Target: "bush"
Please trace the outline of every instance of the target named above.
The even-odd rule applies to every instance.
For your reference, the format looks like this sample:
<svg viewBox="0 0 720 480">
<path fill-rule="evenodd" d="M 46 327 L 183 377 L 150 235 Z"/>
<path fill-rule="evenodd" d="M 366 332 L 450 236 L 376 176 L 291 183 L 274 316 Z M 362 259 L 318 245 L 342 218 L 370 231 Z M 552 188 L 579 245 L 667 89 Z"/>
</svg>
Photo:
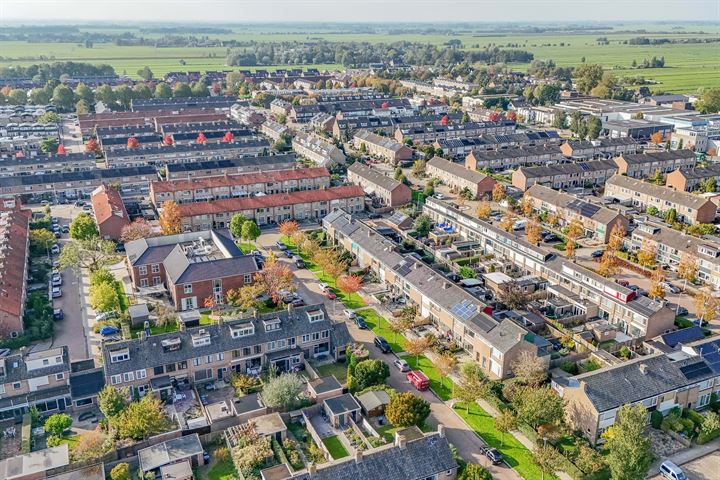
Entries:
<svg viewBox="0 0 720 480">
<path fill-rule="evenodd" d="M 687 419 L 691 420 L 693 422 L 694 426 L 699 428 L 704 424 L 705 417 L 696 411 L 691 409 L 684 409 L 682 416 Z"/>
<path fill-rule="evenodd" d="M 53 435 L 51 435 L 47 438 L 46 443 L 47 447 L 50 448 L 60 446 L 63 442 L 63 440 L 61 436 Z"/>
<path fill-rule="evenodd" d="M 131 477 L 128 463 L 120 463 L 113 468 L 110 473 L 110 478 L 113 480 L 131 480 Z"/>
<path fill-rule="evenodd" d="M 55 436 L 61 436 L 65 430 L 67 430 L 72 424 L 72 420 L 70 416 L 66 414 L 53 414 L 45 420 L 44 427 L 45 431 Z"/>
<path fill-rule="evenodd" d="M 656 410 L 651 413 L 650 419 L 652 427 L 656 429 L 660 429 L 662 422 L 664 418 L 661 412 L 660 412 Z"/>
</svg>

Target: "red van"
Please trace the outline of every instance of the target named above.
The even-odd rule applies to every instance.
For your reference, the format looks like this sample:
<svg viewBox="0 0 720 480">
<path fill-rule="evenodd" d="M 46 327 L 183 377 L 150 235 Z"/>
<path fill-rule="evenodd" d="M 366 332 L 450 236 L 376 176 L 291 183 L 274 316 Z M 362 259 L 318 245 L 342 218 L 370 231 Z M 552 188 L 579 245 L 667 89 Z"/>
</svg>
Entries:
<svg viewBox="0 0 720 480">
<path fill-rule="evenodd" d="M 407 379 L 414 385 L 416 389 L 420 391 L 426 391 L 429 387 L 429 380 L 427 376 L 423 372 L 419 371 L 412 370 L 406 373 Z"/>
</svg>

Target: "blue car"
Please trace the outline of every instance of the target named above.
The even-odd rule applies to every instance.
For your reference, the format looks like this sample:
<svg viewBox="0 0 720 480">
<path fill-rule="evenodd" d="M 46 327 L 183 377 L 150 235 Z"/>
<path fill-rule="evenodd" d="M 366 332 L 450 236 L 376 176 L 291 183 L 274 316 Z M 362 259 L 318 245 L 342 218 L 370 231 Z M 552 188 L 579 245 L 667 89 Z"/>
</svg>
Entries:
<svg viewBox="0 0 720 480">
<path fill-rule="evenodd" d="M 120 331 L 117 327 L 109 325 L 104 325 L 100 330 L 100 334 L 104 336 L 109 336 L 118 334 Z"/>
</svg>

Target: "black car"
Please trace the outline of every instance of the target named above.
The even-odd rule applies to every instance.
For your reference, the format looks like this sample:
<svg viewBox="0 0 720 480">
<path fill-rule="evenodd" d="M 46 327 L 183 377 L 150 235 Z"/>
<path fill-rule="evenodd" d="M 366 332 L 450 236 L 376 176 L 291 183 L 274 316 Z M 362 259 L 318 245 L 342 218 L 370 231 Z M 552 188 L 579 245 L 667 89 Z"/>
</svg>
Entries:
<svg viewBox="0 0 720 480">
<path fill-rule="evenodd" d="M 64 318 L 64 313 L 62 309 L 54 309 L 53 314 L 53 320 L 58 321 L 63 320 Z"/>
<path fill-rule="evenodd" d="M 305 268 L 306 267 L 305 262 L 301 259 L 297 259 L 299 260 L 295 260 L 295 264 L 296 268 L 301 269 Z"/>
<path fill-rule="evenodd" d="M 596 250 L 591 253 L 591 257 L 594 258 L 599 258 L 603 256 L 604 252 L 603 250 Z"/>
<path fill-rule="evenodd" d="M 382 337 L 379 336 L 374 338 L 374 344 L 380 349 L 382 353 L 389 353 L 391 352 L 391 348 L 388 342 Z"/>
<path fill-rule="evenodd" d="M 284 255 L 288 258 L 292 258 L 294 255 L 292 251 L 288 249 L 283 251 Z"/>
<path fill-rule="evenodd" d="M 356 324 L 359 329 L 368 329 L 368 327 L 363 317 L 360 316 L 356 314 L 354 317 L 354 320 Z"/>
<path fill-rule="evenodd" d="M 499 464 L 503 462 L 503 456 L 501 452 L 494 448 L 487 447 L 483 449 L 482 453 L 490 460 L 493 465 Z"/>
<path fill-rule="evenodd" d="M 377 213 L 369 213 L 368 216 L 369 219 L 377 219 L 382 218 L 382 215 Z"/>
<path fill-rule="evenodd" d="M 684 307 L 680 306 L 677 309 L 677 316 L 687 316 L 689 313 L 688 309 Z"/>
<path fill-rule="evenodd" d="M 556 234 L 549 233 L 543 237 L 543 241 L 546 243 L 555 242 L 553 241 L 558 241 L 559 239 Z"/>
</svg>

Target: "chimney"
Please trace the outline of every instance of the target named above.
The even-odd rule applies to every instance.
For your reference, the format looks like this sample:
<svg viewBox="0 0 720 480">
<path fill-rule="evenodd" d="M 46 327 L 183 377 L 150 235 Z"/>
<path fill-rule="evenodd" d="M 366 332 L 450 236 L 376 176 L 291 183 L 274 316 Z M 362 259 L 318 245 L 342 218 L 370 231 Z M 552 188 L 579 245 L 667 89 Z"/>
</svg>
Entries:
<svg viewBox="0 0 720 480">
<path fill-rule="evenodd" d="M 310 463 L 307 468 L 308 473 L 311 477 L 315 475 L 316 471 L 316 467 L 315 463 Z"/>
<path fill-rule="evenodd" d="M 445 428 L 443 424 L 438 424 L 438 434 L 440 438 L 445 438 Z"/>
<path fill-rule="evenodd" d="M 361 462 L 363 458 L 363 454 L 362 450 L 358 449 L 356 449 L 354 456 L 356 464 Z"/>
<path fill-rule="evenodd" d="M 395 438 L 395 446 L 399 447 L 401 449 L 405 449 L 406 447 L 406 438 L 405 436 L 398 433 L 396 433 Z"/>
<path fill-rule="evenodd" d="M 641 363 L 639 366 L 639 368 L 640 372 L 644 375 L 647 375 L 648 369 L 647 371 L 647 366 L 645 363 Z"/>
</svg>

